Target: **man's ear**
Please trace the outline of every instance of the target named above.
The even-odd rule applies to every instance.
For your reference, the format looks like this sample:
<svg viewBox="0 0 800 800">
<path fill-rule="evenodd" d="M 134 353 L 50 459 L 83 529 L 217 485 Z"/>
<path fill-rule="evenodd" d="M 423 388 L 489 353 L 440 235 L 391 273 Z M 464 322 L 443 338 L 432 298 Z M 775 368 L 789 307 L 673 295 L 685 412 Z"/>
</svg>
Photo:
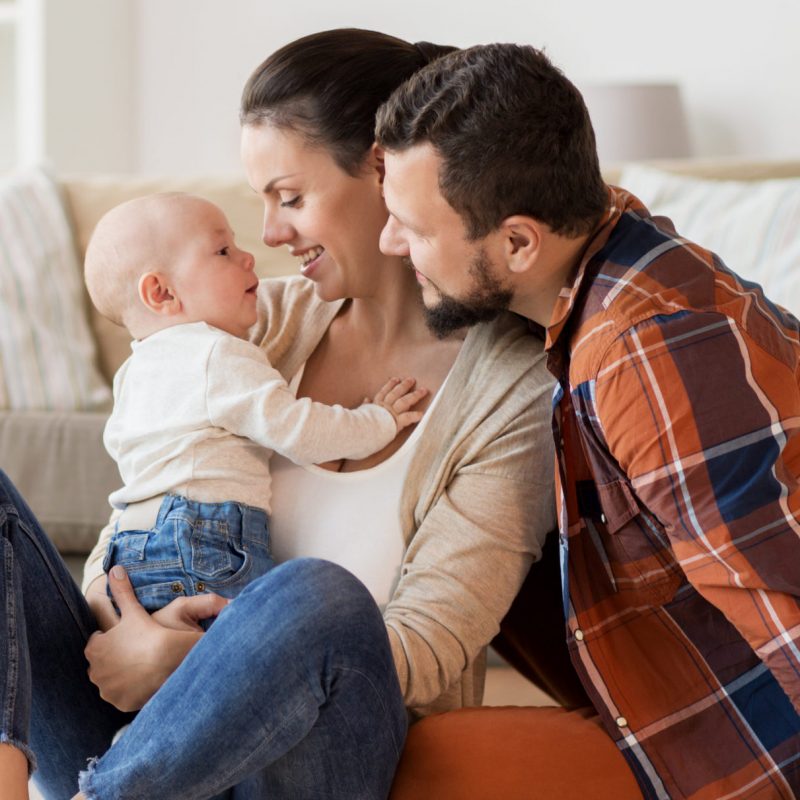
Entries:
<svg viewBox="0 0 800 800">
<path fill-rule="evenodd" d="M 376 143 L 373 143 L 367 156 L 369 167 L 377 172 L 379 178 L 379 182 L 382 186 L 385 175 L 384 149 Z"/>
<path fill-rule="evenodd" d="M 509 270 L 516 273 L 523 273 L 532 267 L 538 257 L 542 241 L 542 235 L 541 224 L 533 218 L 522 215 L 515 215 L 504 219 L 500 226 L 505 259 Z"/>
<path fill-rule="evenodd" d="M 159 315 L 169 315 L 177 313 L 181 310 L 182 306 L 179 299 L 163 274 L 156 272 L 146 272 L 140 277 L 138 285 L 138 296 L 146 308 Z"/>
</svg>

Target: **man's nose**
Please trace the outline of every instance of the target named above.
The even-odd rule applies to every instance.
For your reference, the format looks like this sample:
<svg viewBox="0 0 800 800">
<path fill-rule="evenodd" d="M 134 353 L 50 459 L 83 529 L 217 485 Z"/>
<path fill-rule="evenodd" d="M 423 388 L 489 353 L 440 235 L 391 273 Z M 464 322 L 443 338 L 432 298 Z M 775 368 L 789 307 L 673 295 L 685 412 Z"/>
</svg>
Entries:
<svg viewBox="0 0 800 800">
<path fill-rule="evenodd" d="M 379 242 L 379 247 L 382 252 L 387 255 L 393 255 L 406 256 L 409 254 L 407 244 L 400 234 L 396 221 L 390 216 L 381 232 Z"/>
</svg>

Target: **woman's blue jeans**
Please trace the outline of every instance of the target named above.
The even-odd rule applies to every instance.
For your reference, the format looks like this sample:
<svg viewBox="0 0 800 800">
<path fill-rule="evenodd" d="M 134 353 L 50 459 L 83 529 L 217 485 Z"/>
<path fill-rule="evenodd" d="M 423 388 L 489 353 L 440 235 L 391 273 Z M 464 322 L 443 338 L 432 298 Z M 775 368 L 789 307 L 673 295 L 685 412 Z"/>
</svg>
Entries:
<svg viewBox="0 0 800 800">
<path fill-rule="evenodd" d="M 83 648 L 97 624 L 59 556 L 6 476 L 0 471 L 0 601 L 3 611 L 0 638 L 1 741 L 9 741 L 39 759 L 36 783 L 47 798 L 70 798 L 77 790 L 80 770 L 82 790 L 91 798 L 184 798 L 194 800 L 219 795 L 237 800 L 256 798 L 386 798 L 406 734 L 407 720 L 382 616 L 366 588 L 344 569 L 327 562 L 305 558 L 287 562 L 250 584 L 216 621 L 165 684 L 136 716 L 122 713 L 101 699 L 88 678 Z M 132 719 L 130 726 L 109 750 L 114 732 Z"/>
</svg>

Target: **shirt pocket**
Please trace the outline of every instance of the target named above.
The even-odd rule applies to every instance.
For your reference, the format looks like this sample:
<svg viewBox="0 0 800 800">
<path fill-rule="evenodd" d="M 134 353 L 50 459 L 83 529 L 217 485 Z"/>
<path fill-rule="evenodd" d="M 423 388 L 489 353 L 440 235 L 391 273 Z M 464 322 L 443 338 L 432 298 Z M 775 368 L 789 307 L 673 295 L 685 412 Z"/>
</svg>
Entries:
<svg viewBox="0 0 800 800">
<path fill-rule="evenodd" d="M 587 523 L 595 527 L 595 540 L 600 542 L 606 553 L 608 564 L 618 592 L 627 596 L 631 605 L 662 606 L 671 600 L 684 579 L 682 571 L 675 558 L 667 536 L 660 524 L 647 511 L 642 509 L 629 485 L 622 479 L 596 486 L 597 502 L 593 513 L 585 518 Z"/>
</svg>

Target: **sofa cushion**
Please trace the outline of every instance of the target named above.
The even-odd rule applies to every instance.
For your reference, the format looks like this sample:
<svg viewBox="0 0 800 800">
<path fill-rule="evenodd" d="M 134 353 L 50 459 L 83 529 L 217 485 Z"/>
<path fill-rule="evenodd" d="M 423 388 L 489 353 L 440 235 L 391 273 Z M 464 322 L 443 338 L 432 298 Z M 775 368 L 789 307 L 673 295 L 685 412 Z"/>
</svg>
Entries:
<svg viewBox="0 0 800 800">
<path fill-rule="evenodd" d="M 101 528 L 108 522 L 111 511 L 107 495 L 121 486 L 121 480 L 116 465 L 106 452 L 101 441 L 107 414 L 100 412 L 34 412 L 0 412 L 0 466 L 10 477 L 28 503 L 45 531 L 62 553 L 86 553 L 95 545 Z"/>
<path fill-rule="evenodd" d="M 742 277 L 760 284 L 769 298 L 787 308 L 796 315 L 800 314 L 800 189 L 799 179 L 779 179 L 754 181 L 708 180 L 672 174 L 641 165 L 633 165 L 623 170 L 618 183 L 641 199 L 653 214 L 669 217 L 681 235 L 718 254 L 730 269 Z"/>
<path fill-rule="evenodd" d="M 0 180 L 0 410 L 61 410 L 92 409 L 108 403 L 111 390 L 96 368 L 96 351 L 89 325 L 81 270 L 78 265 L 70 228 L 57 187 L 41 169 L 31 169 L 11 174 Z"/>
</svg>

